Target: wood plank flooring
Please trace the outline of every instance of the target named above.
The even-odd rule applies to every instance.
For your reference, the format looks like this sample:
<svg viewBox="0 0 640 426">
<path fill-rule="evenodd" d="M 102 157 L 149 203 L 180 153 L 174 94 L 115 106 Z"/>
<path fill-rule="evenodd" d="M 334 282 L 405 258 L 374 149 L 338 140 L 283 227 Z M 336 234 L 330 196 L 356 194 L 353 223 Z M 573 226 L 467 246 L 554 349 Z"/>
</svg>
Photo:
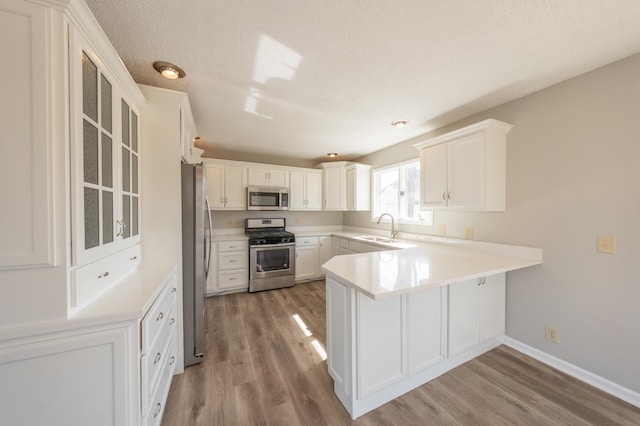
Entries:
<svg viewBox="0 0 640 426">
<path fill-rule="evenodd" d="M 208 329 L 205 361 L 201 364 L 187 368 L 184 374 L 174 377 L 162 422 L 163 426 L 206 425 L 498 425 L 640 425 L 640 409 L 613 397 L 505 346 L 499 347 L 471 361 L 353 421 L 333 393 L 333 383 L 327 372 L 327 365 L 315 347 L 325 348 L 325 281 L 297 285 L 292 288 L 251 294 L 241 293 L 209 298 L 207 304 Z M 295 322 L 294 315 L 298 316 L 302 323 Z"/>
</svg>

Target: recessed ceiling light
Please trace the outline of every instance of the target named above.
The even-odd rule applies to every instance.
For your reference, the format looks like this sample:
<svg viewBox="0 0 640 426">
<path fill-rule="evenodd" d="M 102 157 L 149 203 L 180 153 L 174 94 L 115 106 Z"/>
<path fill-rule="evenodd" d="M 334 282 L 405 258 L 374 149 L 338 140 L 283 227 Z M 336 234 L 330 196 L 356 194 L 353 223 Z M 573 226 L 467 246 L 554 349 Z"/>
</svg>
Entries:
<svg viewBox="0 0 640 426">
<path fill-rule="evenodd" d="M 396 120 L 391 122 L 391 125 L 395 127 L 404 127 L 407 123 L 407 121 L 405 120 Z"/>
<path fill-rule="evenodd" d="M 327 153 L 327 156 L 331 158 L 337 157 L 339 155 L 336 153 Z"/>
<path fill-rule="evenodd" d="M 154 70 L 155 69 L 164 77 L 168 79 L 176 79 L 185 77 L 185 72 L 179 67 L 173 64 L 167 62 L 161 61 L 157 61 L 153 63 Z"/>
</svg>

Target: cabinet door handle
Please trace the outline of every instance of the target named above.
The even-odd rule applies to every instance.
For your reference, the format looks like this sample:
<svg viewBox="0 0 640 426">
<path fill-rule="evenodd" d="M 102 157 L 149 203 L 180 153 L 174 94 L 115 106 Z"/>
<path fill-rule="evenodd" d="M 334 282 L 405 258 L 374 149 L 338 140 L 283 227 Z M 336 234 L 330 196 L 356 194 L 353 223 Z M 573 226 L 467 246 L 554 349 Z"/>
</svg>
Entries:
<svg viewBox="0 0 640 426">
<path fill-rule="evenodd" d="M 176 287 L 173 287 L 171 291 L 171 293 L 176 293 L 177 289 Z"/>
<path fill-rule="evenodd" d="M 448 191 L 447 195 L 447 199 L 450 200 L 451 200 L 451 191 Z"/>
<path fill-rule="evenodd" d="M 153 364 L 156 365 L 160 360 L 162 356 L 161 357 L 161 353 L 158 352 L 155 357 Z"/>
<path fill-rule="evenodd" d="M 443 191 L 442 198 L 444 200 L 446 200 L 446 191 Z"/>
<path fill-rule="evenodd" d="M 104 278 L 108 276 L 109 276 L 109 272 L 107 271 L 97 276 L 98 279 Z"/>
<path fill-rule="evenodd" d="M 170 323 L 169 321 L 169 325 L 173 325 L 175 322 L 175 318 L 171 318 Z"/>
<path fill-rule="evenodd" d="M 156 408 L 156 409 L 153 415 L 153 418 L 156 418 L 159 414 L 161 410 L 162 406 L 160 402 L 158 402 Z"/>
<path fill-rule="evenodd" d="M 164 316 L 163 312 L 160 312 L 156 319 L 156 321 L 160 321 Z"/>
<path fill-rule="evenodd" d="M 137 256 L 133 256 L 128 260 L 133 261 L 137 259 Z"/>
<path fill-rule="evenodd" d="M 116 238 L 117 237 L 123 236 L 124 227 L 124 223 L 123 220 L 116 220 L 116 224 L 118 225 L 118 230 L 116 234 Z"/>
<path fill-rule="evenodd" d="M 169 362 L 169 365 L 173 365 L 175 363 L 176 357 L 174 356 L 172 356 Z"/>
</svg>

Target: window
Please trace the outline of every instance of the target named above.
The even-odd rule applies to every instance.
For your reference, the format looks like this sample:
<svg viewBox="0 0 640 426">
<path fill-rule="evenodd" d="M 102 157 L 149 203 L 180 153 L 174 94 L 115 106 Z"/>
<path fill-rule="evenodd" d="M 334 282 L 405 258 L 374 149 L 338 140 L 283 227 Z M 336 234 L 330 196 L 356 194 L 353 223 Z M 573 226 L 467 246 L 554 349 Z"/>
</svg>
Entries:
<svg viewBox="0 0 640 426">
<path fill-rule="evenodd" d="M 401 223 L 419 223 L 427 225 L 433 225 L 433 215 L 431 211 L 420 211 L 420 163 L 419 158 L 373 170 L 373 197 L 372 220 L 376 222 L 381 213 L 390 213 Z"/>
</svg>

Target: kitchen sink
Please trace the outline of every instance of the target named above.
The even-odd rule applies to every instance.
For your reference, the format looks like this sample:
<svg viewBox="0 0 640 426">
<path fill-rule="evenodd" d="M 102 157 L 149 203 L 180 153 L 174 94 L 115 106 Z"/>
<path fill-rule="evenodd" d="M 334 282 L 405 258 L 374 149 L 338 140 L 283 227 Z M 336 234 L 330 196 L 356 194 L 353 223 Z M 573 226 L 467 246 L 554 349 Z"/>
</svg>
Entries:
<svg viewBox="0 0 640 426">
<path fill-rule="evenodd" d="M 395 243 L 396 241 L 385 237 L 367 236 L 359 236 L 358 239 L 360 239 L 373 242 L 384 243 Z"/>
</svg>

